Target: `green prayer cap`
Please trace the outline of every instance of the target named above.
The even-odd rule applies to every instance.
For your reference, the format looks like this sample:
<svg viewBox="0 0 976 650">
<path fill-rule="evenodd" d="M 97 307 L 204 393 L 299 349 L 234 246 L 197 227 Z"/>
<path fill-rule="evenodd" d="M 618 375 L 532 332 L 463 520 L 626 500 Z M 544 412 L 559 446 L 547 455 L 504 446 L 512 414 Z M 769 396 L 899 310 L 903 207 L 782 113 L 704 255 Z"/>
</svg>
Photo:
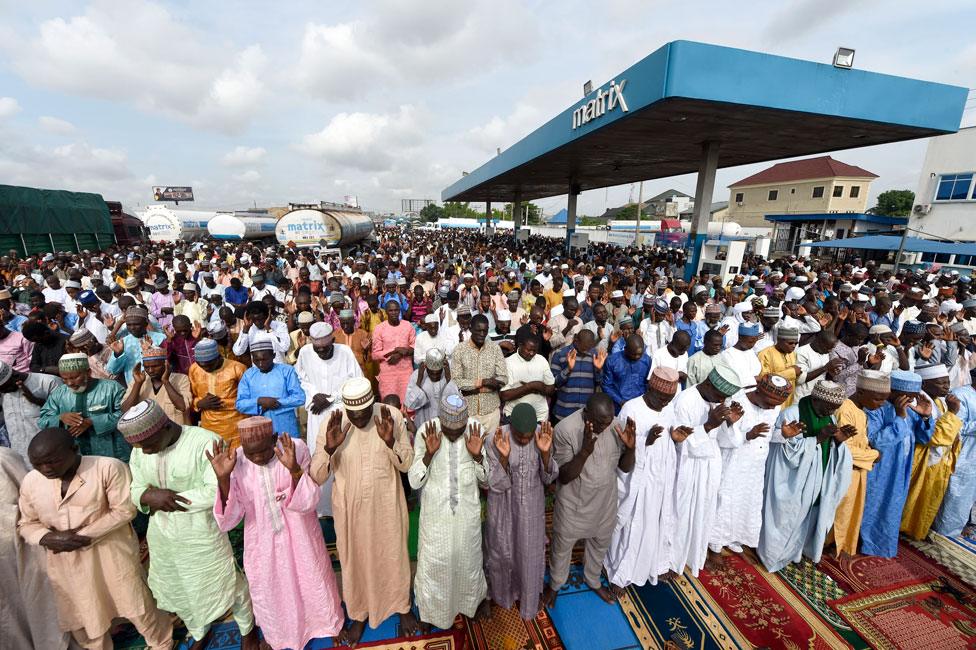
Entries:
<svg viewBox="0 0 976 650">
<path fill-rule="evenodd" d="M 534 433 L 538 422 L 536 417 L 536 413 L 534 407 L 526 403 L 522 403 L 515 406 L 509 418 L 511 428 L 517 432 L 524 435 Z"/>
</svg>

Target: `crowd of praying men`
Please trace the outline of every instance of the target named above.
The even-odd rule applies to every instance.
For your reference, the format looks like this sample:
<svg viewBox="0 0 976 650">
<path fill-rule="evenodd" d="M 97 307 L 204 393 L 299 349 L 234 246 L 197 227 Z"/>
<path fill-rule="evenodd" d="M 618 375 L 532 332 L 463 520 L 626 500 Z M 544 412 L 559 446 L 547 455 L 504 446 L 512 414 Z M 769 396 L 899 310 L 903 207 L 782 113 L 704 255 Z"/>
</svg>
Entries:
<svg viewBox="0 0 976 650">
<path fill-rule="evenodd" d="M 630 585 L 654 584 L 721 564 L 729 553 L 754 553 L 770 572 L 825 553 L 895 556 L 900 536 L 959 535 L 968 524 L 976 493 L 975 290 L 959 272 L 881 270 L 874 262 L 748 257 L 730 282 L 704 272 L 685 282 L 682 251 L 593 244 L 568 256 L 553 238 L 379 227 L 374 240 L 336 256 L 326 249 L 202 242 L 0 258 L 0 493 L 4 507 L 0 575 L 10 596 L 0 647 L 112 648 L 113 620 L 126 618 L 155 650 L 172 648 L 176 619 L 199 650 L 228 612 L 239 627 L 244 648 L 301 648 L 317 637 L 355 646 L 366 628 L 397 614 L 404 635 L 451 627 L 458 615 L 484 620 L 494 607 L 516 608 L 526 621 L 554 603 L 569 578 L 573 547 L 584 542 L 583 579 L 608 604 Z M 332 518 L 342 580 L 341 596 L 319 519 Z M 410 508 L 420 507 L 416 565 L 408 552 Z M 227 533 L 243 526 L 243 568 L 237 565 Z M 546 528 L 546 503 L 553 503 L 552 528 Z"/>
</svg>

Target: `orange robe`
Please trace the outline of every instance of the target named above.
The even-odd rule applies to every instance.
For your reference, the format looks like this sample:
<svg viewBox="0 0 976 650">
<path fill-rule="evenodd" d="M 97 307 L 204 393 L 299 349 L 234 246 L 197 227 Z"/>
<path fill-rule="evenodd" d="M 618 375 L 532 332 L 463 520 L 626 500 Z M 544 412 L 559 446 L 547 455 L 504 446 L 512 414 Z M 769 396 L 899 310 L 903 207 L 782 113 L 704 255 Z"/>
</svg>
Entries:
<svg viewBox="0 0 976 650">
<path fill-rule="evenodd" d="M 838 428 L 848 424 L 854 426 L 857 431 L 855 435 L 845 441 L 853 457 L 853 472 L 848 492 L 838 505 L 835 514 L 833 534 L 837 553 L 846 552 L 852 555 L 856 554 L 865 501 L 867 484 L 867 475 L 880 455 L 878 451 L 870 447 L 867 435 L 867 416 L 864 410 L 848 399 L 840 406 L 835 415 Z"/>
</svg>

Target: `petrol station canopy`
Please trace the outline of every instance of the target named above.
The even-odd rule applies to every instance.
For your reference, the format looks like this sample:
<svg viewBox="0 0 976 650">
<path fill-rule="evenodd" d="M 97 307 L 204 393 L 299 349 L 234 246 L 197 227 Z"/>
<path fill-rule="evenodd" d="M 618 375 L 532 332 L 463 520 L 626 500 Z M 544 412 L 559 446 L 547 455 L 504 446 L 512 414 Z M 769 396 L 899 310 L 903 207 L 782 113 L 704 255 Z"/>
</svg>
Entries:
<svg viewBox="0 0 976 650">
<path fill-rule="evenodd" d="M 602 85 L 518 142 L 442 191 L 442 200 L 475 202 L 527 200 L 569 193 L 571 182 L 576 192 L 695 172 L 700 168 L 703 144 L 711 141 L 719 144 L 718 167 L 727 167 L 932 136 L 958 131 L 968 92 L 965 88 L 689 41 L 675 41 L 665 45 Z"/>
</svg>

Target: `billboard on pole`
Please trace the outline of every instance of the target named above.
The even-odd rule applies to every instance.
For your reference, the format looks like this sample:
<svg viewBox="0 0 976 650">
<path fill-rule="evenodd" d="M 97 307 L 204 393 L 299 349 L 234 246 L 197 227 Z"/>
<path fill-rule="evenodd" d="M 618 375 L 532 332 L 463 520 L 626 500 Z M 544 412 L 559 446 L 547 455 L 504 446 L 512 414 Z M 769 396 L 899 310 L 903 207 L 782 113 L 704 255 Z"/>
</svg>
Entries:
<svg viewBox="0 0 976 650">
<path fill-rule="evenodd" d="M 153 201 L 194 201 L 192 187 L 184 186 L 153 186 Z"/>
</svg>

